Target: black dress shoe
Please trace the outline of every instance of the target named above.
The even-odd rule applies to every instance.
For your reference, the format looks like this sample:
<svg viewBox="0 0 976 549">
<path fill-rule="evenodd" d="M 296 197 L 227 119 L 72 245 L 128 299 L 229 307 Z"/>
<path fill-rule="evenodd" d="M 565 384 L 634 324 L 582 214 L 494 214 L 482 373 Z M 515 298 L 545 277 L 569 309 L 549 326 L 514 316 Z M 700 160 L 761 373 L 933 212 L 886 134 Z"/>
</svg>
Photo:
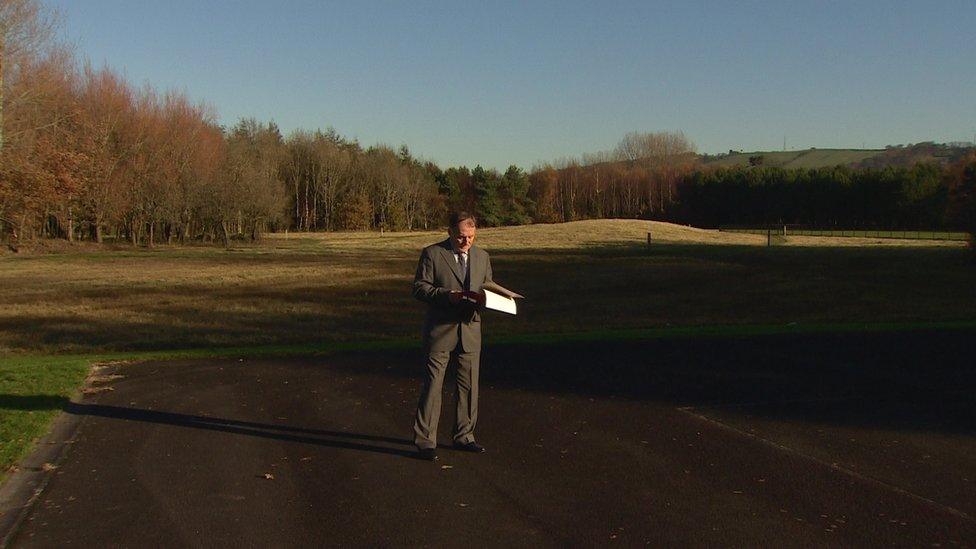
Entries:
<svg viewBox="0 0 976 549">
<path fill-rule="evenodd" d="M 434 461 L 439 460 L 435 448 L 420 448 L 417 455 L 419 459 L 433 462 Z"/>
<path fill-rule="evenodd" d="M 473 441 L 466 443 L 455 443 L 453 448 L 463 451 L 477 453 L 484 453 L 487 449 Z"/>
</svg>

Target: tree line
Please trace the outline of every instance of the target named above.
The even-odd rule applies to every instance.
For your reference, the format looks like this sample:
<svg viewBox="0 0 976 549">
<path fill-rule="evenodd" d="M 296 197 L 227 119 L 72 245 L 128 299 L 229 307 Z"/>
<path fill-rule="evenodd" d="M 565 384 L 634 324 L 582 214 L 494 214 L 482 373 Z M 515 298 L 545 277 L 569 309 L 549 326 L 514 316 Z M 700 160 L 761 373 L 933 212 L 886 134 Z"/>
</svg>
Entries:
<svg viewBox="0 0 976 549">
<path fill-rule="evenodd" d="M 71 51 L 53 42 L 53 21 L 37 0 L 0 0 L 0 72 L 3 76 L 0 109 L 0 239 L 19 240 L 41 237 L 102 241 L 107 238 L 150 246 L 160 242 L 218 241 L 226 243 L 235 238 L 256 239 L 264 230 L 420 230 L 442 225 L 447 209 L 464 207 L 481 212 L 484 225 L 531 223 L 528 175 L 515 166 L 503 173 L 479 167 L 442 170 L 433 163 L 413 157 L 406 145 L 396 149 L 383 145 L 364 147 L 332 130 L 297 130 L 284 137 L 275 123 L 244 119 L 228 129 L 217 124 L 214 109 L 179 92 L 161 92 L 151 86 L 136 87 L 112 68 L 78 64 Z"/>
<path fill-rule="evenodd" d="M 652 162 L 647 159 L 586 162 L 570 161 L 559 167 L 547 166 L 530 173 L 530 194 L 536 201 L 535 219 L 543 221 L 568 221 L 591 218 L 620 217 L 653 219 L 710 228 L 729 226 L 763 227 L 786 224 L 815 228 L 872 229 L 955 229 L 972 231 L 976 226 L 976 153 L 971 153 L 951 163 L 925 162 L 907 166 L 889 166 L 882 168 L 857 168 L 845 166 L 802 169 L 755 166 L 710 168 L 690 159 Z"/>
<path fill-rule="evenodd" d="M 568 159 L 535 168 L 529 176 L 530 184 L 529 195 L 535 206 L 533 219 L 540 222 L 559 222 L 593 218 L 621 218 L 672 219 L 680 202 L 681 181 L 699 165 L 695 145 L 680 132 L 659 132 L 653 133 L 633 132 L 624 136 L 613 150 L 583 155 L 582 159 Z"/>
<path fill-rule="evenodd" d="M 407 147 L 364 146 L 331 130 L 297 130 L 284 137 L 275 123 L 244 119 L 228 129 L 219 125 L 212 107 L 191 101 L 185 93 L 135 86 L 114 70 L 78 63 L 70 50 L 53 42 L 53 21 L 36 0 L 0 0 L 0 239 L 52 238 L 125 241 L 143 245 L 258 238 L 263 231 L 410 230 L 441 227 L 449 209 L 476 211 L 482 225 L 491 226 L 601 218 L 639 218 L 681 222 L 705 227 L 786 223 L 822 227 L 942 228 L 974 226 L 976 157 L 971 154 L 947 166 L 933 163 L 881 168 L 778 169 L 761 166 L 711 169 L 701 164 L 695 145 L 680 132 L 629 133 L 613 149 L 538 166 L 527 172 L 513 165 L 503 173 L 479 166 L 443 168 L 413 156 Z"/>
<path fill-rule="evenodd" d="M 265 231 L 293 227 L 301 230 L 372 229 L 411 229 L 428 226 L 443 209 L 431 171 L 404 148 L 398 151 L 382 146 L 364 148 L 329 131 L 297 131 L 285 138 L 274 124 L 245 119 L 229 129 L 218 126 L 211 109 L 177 92 L 160 93 L 149 85 L 138 89 L 109 68 L 78 67 L 68 52 L 55 50 L 33 58 L 19 60 L 15 71 L 7 72 L 3 127 L 5 137 L 0 154 L 0 234 L 19 239 L 39 236 L 102 241 L 105 236 L 141 244 L 212 240 L 225 241 L 240 236 L 253 238 Z"/>
<path fill-rule="evenodd" d="M 946 170 L 937 164 L 917 164 L 911 167 L 892 167 L 857 170 L 842 166 L 812 169 L 790 169 L 751 167 L 697 171 L 682 182 L 682 206 L 677 216 L 680 221 L 700 226 L 744 225 L 756 227 L 787 224 L 819 228 L 882 229 L 926 229 L 943 228 L 952 223 L 946 216 L 948 193 Z"/>
</svg>

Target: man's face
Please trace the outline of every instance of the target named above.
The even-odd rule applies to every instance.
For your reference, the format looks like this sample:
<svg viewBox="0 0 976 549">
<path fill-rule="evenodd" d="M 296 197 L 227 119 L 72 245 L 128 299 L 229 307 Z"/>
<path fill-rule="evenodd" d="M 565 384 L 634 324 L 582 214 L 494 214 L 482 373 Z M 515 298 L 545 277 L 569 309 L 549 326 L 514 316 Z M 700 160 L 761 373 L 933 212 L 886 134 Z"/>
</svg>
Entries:
<svg viewBox="0 0 976 549">
<path fill-rule="evenodd" d="M 467 252 L 475 240 L 476 228 L 473 224 L 462 222 L 452 229 L 449 233 L 451 237 L 453 246 L 460 252 Z"/>
</svg>

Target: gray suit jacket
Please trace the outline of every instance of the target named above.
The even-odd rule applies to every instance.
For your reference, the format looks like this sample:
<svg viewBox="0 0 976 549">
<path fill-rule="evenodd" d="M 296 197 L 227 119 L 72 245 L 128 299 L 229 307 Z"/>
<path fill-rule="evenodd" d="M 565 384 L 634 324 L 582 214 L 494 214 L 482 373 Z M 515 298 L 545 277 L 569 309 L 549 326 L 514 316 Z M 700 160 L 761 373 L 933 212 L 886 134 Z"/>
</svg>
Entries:
<svg viewBox="0 0 976 549">
<path fill-rule="evenodd" d="M 492 280 L 492 272 L 488 253 L 480 248 L 473 245 L 469 250 L 468 255 L 470 277 L 466 288 L 464 277 L 454 256 L 450 238 L 439 243 L 426 247 L 421 254 L 413 285 L 413 296 L 428 304 L 423 333 L 424 346 L 428 351 L 453 351 L 460 341 L 462 349 L 467 352 L 479 352 L 481 344 L 481 321 L 479 308 L 469 303 L 451 304 L 449 298 L 450 291 L 470 290 L 479 293 L 483 284 Z"/>
</svg>

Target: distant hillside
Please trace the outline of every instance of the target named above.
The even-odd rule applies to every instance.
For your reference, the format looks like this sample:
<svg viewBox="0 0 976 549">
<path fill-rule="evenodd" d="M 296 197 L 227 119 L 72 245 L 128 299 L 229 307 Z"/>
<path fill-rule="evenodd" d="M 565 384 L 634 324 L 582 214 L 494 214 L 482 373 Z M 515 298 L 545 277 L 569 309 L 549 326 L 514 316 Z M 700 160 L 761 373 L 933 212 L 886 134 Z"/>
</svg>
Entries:
<svg viewBox="0 0 976 549">
<path fill-rule="evenodd" d="M 972 144 L 963 143 L 940 144 L 929 142 L 904 146 L 890 146 L 883 149 L 810 149 L 794 151 L 769 151 L 735 152 L 719 155 L 705 155 L 700 158 L 705 166 L 722 167 L 761 165 L 767 167 L 794 168 L 815 168 L 842 165 L 860 168 L 882 168 L 888 166 L 909 166 L 921 162 L 936 162 L 944 165 L 954 162 L 975 149 Z"/>
<path fill-rule="evenodd" d="M 795 168 L 810 168 L 827 167 L 839 165 L 855 165 L 885 154 L 885 149 L 869 149 L 865 150 L 849 149 L 809 149 L 796 151 L 760 151 L 731 153 L 727 155 L 703 157 L 704 164 L 708 166 L 721 167 L 741 166 L 746 167 L 757 163 L 766 167 Z"/>
<path fill-rule="evenodd" d="M 890 146 L 885 149 L 883 154 L 866 159 L 859 163 L 856 167 L 867 168 L 878 168 L 888 166 L 909 166 L 921 162 L 934 162 L 944 166 L 956 162 L 976 150 L 972 143 L 960 143 L 940 144 L 928 142 L 904 146 Z"/>
</svg>

